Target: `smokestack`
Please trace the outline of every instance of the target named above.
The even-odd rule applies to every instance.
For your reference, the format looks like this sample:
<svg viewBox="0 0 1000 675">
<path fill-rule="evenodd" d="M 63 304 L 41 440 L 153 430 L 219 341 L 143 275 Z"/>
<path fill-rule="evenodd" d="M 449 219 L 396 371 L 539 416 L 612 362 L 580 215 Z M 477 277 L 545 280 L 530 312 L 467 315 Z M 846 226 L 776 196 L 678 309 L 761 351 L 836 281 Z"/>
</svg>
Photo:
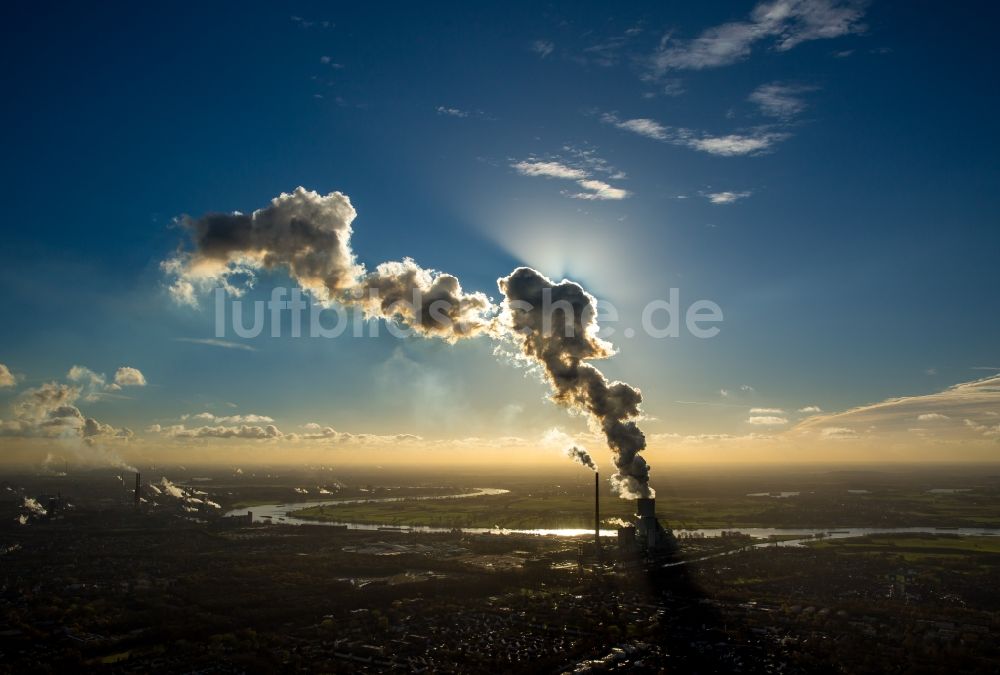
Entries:
<svg viewBox="0 0 1000 675">
<path fill-rule="evenodd" d="M 137 471 L 135 474 L 134 503 L 134 507 L 139 507 L 140 503 L 141 474 Z"/>
<path fill-rule="evenodd" d="M 595 471 L 595 547 L 596 553 L 599 557 L 601 551 L 600 542 L 600 522 L 599 499 L 599 473 Z"/>
</svg>

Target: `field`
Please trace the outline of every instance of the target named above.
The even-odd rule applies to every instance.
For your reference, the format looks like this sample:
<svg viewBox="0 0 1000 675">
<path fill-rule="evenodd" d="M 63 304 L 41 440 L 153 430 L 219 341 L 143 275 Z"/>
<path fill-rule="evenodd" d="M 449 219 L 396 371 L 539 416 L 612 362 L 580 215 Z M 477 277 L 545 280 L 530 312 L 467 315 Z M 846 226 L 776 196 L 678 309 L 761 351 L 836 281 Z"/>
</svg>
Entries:
<svg viewBox="0 0 1000 675">
<path fill-rule="evenodd" d="M 889 555 L 898 556 L 908 561 L 931 561 L 938 558 L 974 558 L 982 556 L 995 566 L 1000 559 L 1000 537 L 988 536 L 962 536 L 943 534 L 928 534 L 924 535 L 881 535 L 835 540 L 824 540 L 808 543 L 812 548 L 829 550 L 834 552 L 856 554 Z"/>
</svg>

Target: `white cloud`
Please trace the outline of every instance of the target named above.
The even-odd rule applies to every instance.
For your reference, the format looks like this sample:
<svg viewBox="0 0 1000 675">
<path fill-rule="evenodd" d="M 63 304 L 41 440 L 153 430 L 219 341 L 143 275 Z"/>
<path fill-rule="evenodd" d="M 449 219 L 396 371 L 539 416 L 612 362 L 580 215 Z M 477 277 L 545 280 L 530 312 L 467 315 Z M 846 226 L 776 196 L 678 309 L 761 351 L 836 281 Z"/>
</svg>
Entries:
<svg viewBox="0 0 1000 675">
<path fill-rule="evenodd" d="M 100 399 L 108 392 L 118 391 L 122 388 L 114 383 L 108 384 L 104 373 L 98 373 L 84 366 L 73 365 L 66 375 L 66 380 L 80 385 L 81 398 L 86 401 L 95 401 Z"/>
<path fill-rule="evenodd" d="M 523 175 L 530 176 L 541 176 L 554 178 L 580 180 L 587 178 L 587 173 L 583 170 L 571 167 L 556 161 L 521 161 L 512 165 L 517 171 Z"/>
<path fill-rule="evenodd" d="M 619 180 L 627 178 L 626 173 L 610 164 L 596 153 L 596 149 L 586 144 L 578 145 L 566 144 L 561 149 L 571 156 L 572 160 L 565 163 L 581 169 L 589 173 L 598 173 L 605 174 L 610 180 Z"/>
<path fill-rule="evenodd" d="M 759 3 L 752 11 L 748 20 L 731 22 L 708 28 L 697 37 L 689 40 L 675 39 L 669 34 L 664 37 L 648 62 L 652 76 L 659 77 L 672 70 L 713 68 L 735 63 L 748 57 L 755 43 L 769 39 L 777 51 L 786 51 L 803 42 L 820 39 L 829 39 L 863 31 L 864 3 L 855 1 L 839 2 L 835 0 L 775 0 Z"/>
<path fill-rule="evenodd" d="M 398 434 L 382 435 L 378 434 L 341 432 L 330 426 L 325 426 L 312 422 L 302 426 L 309 432 L 302 434 L 286 434 L 285 439 L 292 442 L 327 442 L 339 444 L 372 445 L 386 445 L 424 441 L 422 437 L 411 434 Z"/>
<path fill-rule="evenodd" d="M 822 410 L 819 406 L 812 405 L 799 408 L 797 412 L 805 414 L 817 414 L 822 412 Z"/>
<path fill-rule="evenodd" d="M 23 392 L 17 399 L 12 407 L 13 419 L 0 421 L 0 435 L 8 436 L 82 439 L 89 444 L 101 439 L 106 440 L 114 439 L 127 440 L 133 437 L 133 432 L 127 428 L 116 428 L 84 415 L 76 405 L 84 390 L 84 385 L 74 386 L 54 382 L 50 382 Z M 89 386 L 91 370 L 82 368 L 76 374 Z"/>
<path fill-rule="evenodd" d="M 147 384 L 145 377 L 138 369 L 132 367 L 124 366 L 117 369 L 113 383 L 121 387 L 128 386 L 136 386 L 141 387 Z"/>
<path fill-rule="evenodd" d="M 320 57 L 320 61 L 323 65 L 327 65 L 334 69 L 342 69 L 345 67 L 343 64 L 339 63 L 333 61 L 332 57 L 324 55 Z"/>
<path fill-rule="evenodd" d="M 216 418 L 216 422 L 224 424 L 236 424 L 243 423 L 250 424 L 273 423 L 274 419 L 266 415 L 248 414 L 246 415 L 236 415 Z"/>
<path fill-rule="evenodd" d="M 969 419 L 965 419 L 963 422 L 965 426 L 975 432 L 988 437 L 993 437 L 1000 438 L 1000 424 L 992 425 L 979 423 Z"/>
<path fill-rule="evenodd" d="M 310 20 L 297 15 L 291 15 L 290 17 L 291 21 L 303 29 L 318 28 L 326 29 L 334 27 L 334 23 L 328 20 Z"/>
<path fill-rule="evenodd" d="M 777 426 L 787 424 L 788 420 L 787 418 L 773 415 L 751 415 L 747 420 L 748 424 L 762 426 Z"/>
<path fill-rule="evenodd" d="M 175 341 L 212 346 L 229 349 L 234 349 L 248 351 L 257 351 L 256 347 L 246 344 L 219 339 L 209 338 L 193 338 L 179 337 L 174 339 Z M 191 303 L 195 302 L 192 295 Z M 194 289 L 192 288 L 192 294 Z"/>
<path fill-rule="evenodd" d="M 882 433 L 892 433 L 912 428 L 913 419 L 923 422 L 935 422 L 933 426 L 938 439 L 968 439 L 970 431 L 982 433 L 992 427 L 986 420 L 993 419 L 1000 409 L 1000 374 L 981 379 L 957 384 L 941 391 L 929 394 L 891 398 L 877 403 L 857 407 L 843 412 L 811 416 L 798 424 L 793 431 L 807 433 L 814 430 L 830 427 L 864 428 Z M 981 425 L 982 430 L 973 425 Z"/>
<path fill-rule="evenodd" d="M 789 134 L 781 132 L 766 132 L 768 133 L 732 134 L 721 136 L 705 136 L 688 141 L 688 145 L 693 148 L 707 153 L 722 156 L 738 156 L 752 154 L 766 151 L 775 144 L 788 138 Z"/>
<path fill-rule="evenodd" d="M 759 86 L 749 95 L 748 100 L 757 105 L 762 113 L 769 116 L 784 119 L 789 119 L 801 113 L 807 107 L 800 94 L 812 91 L 813 87 L 783 84 L 775 82 Z"/>
<path fill-rule="evenodd" d="M 668 140 L 668 129 L 654 120 L 647 118 L 640 118 L 625 120 L 620 120 L 613 114 L 608 113 L 601 116 L 603 121 L 619 128 L 644 136 L 658 140 L 664 141 Z"/>
<path fill-rule="evenodd" d="M 736 399 L 755 394 L 756 390 L 750 384 L 742 384 L 735 390 L 724 388 L 719 391 L 719 395 L 725 398 L 729 398 Z M 730 405 L 737 405 L 735 404 L 727 404 Z"/>
<path fill-rule="evenodd" d="M 613 187 L 603 181 L 591 179 L 579 180 L 578 184 L 588 192 L 573 194 L 573 198 L 592 200 L 619 200 L 624 199 L 629 196 L 629 192 L 623 189 Z"/>
<path fill-rule="evenodd" d="M 550 55 L 554 50 L 555 46 L 551 41 L 545 40 L 536 40 L 530 45 L 530 50 L 540 55 L 543 59 Z"/>
<path fill-rule="evenodd" d="M 662 93 L 666 96 L 674 97 L 682 95 L 685 91 L 682 80 L 671 78 L 662 81 Z"/>
<path fill-rule="evenodd" d="M 730 191 L 725 191 L 713 193 L 705 193 L 704 195 L 711 203 L 723 205 L 733 203 L 739 200 L 751 196 L 752 192 L 748 190 L 736 192 Z"/>
<path fill-rule="evenodd" d="M 845 427 L 826 427 L 821 430 L 820 435 L 826 439 L 853 439 L 858 438 L 857 432 L 853 429 Z"/>
<path fill-rule="evenodd" d="M 615 113 L 603 113 L 600 120 L 617 128 L 660 141 L 720 156 L 738 156 L 764 152 L 777 143 L 790 137 L 789 133 L 760 129 L 752 130 L 746 133 L 737 133 L 719 136 L 715 136 L 681 127 L 667 127 L 649 118 L 619 119 Z"/>
<path fill-rule="evenodd" d="M 103 388 L 106 384 L 106 379 L 103 374 L 99 374 L 86 367 L 77 365 L 73 365 L 67 373 L 66 377 L 69 381 Z"/>
<path fill-rule="evenodd" d="M 774 22 L 779 22 L 778 41 L 775 48 L 780 51 L 786 51 L 804 42 L 821 39 L 830 39 L 865 32 L 866 26 L 861 23 L 865 10 L 866 0 L 800 0 L 796 1 L 778 0 L 768 5 L 763 3 L 755 8 L 753 16 L 768 25 Z"/>
<path fill-rule="evenodd" d="M 436 110 L 438 114 L 443 115 L 461 118 L 466 118 L 471 114 L 467 111 L 452 107 L 438 106 Z"/>
<path fill-rule="evenodd" d="M 105 393 L 120 391 L 123 386 L 146 386 L 146 381 L 142 373 L 137 369 L 125 366 L 121 367 L 116 371 L 114 380 L 108 384 L 106 376 L 102 373 L 98 373 L 84 366 L 73 365 L 67 373 L 66 377 L 69 381 L 80 385 L 82 390 L 82 399 L 89 401 L 99 400 Z"/>
<path fill-rule="evenodd" d="M 751 415 L 768 414 L 784 414 L 784 410 L 777 408 L 751 408 L 750 413 Z"/>
<path fill-rule="evenodd" d="M 183 425 L 174 425 L 160 429 L 161 433 L 174 438 L 232 438 L 258 440 L 278 439 L 285 436 L 276 426 L 269 424 L 265 426 L 243 424 L 231 426 L 219 425 L 188 428 Z"/>
<path fill-rule="evenodd" d="M 615 187 L 604 181 L 592 178 L 587 170 L 559 161 L 548 161 L 528 160 L 515 163 L 511 166 L 523 175 L 573 180 L 586 192 L 563 192 L 572 198 L 590 200 L 621 200 L 627 198 L 630 194 L 627 190 Z M 603 172 L 609 172 L 610 168 L 604 161 L 597 158 L 590 152 L 580 153 L 581 161 L 586 165 Z M 615 175 L 624 176 L 617 172 Z"/>
<path fill-rule="evenodd" d="M 207 412 L 194 415 L 184 415 L 182 419 L 203 420 L 211 424 L 189 427 L 183 424 L 164 426 L 153 424 L 146 430 L 173 439 L 213 439 L 263 441 L 277 441 L 289 443 L 303 443 L 312 442 L 363 445 L 367 446 L 405 444 L 424 440 L 419 436 L 405 433 L 384 435 L 367 433 L 354 433 L 337 431 L 333 427 L 311 422 L 302 425 L 303 433 L 285 433 L 272 423 L 272 418 L 260 415 L 251 415 L 220 417 Z"/>
<path fill-rule="evenodd" d="M 219 416 L 206 411 L 201 413 L 181 416 L 181 420 L 186 420 L 190 419 L 226 425 L 237 424 L 266 424 L 273 423 L 274 419 L 270 416 L 254 414 L 239 415 Z"/>
<path fill-rule="evenodd" d="M 0 363 L 0 388 L 14 387 L 17 383 L 17 379 L 13 373 L 9 369 L 6 365 Z"/>
</svg>

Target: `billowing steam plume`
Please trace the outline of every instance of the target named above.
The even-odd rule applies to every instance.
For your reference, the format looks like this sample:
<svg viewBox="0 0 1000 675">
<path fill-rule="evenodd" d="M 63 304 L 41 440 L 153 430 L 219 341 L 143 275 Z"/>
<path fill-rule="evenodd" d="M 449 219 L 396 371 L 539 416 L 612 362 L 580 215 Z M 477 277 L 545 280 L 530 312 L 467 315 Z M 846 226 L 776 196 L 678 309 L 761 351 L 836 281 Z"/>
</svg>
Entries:
<svg viewBox="0 0 1000 675">
<path fill-rule="evenodd" d="M 22 508 L 29 513 L 36 516 L 43 516 L 47 514 L 46 510 L 35 498 L 24 497 L 23 500 Z"/>
<path fill-rule="evenodd" d="M 219 283 L 236 296 L 253 281 L 256 270 L 286 270 L 296 282 L 322 302 L 334 301 L 363 309 L 367 315 L 391 320 L 399 319 L 419 334 L 439 337 L 449 341 L 480 334 L 488 329 L 494 306 L 483 293 L 465 293 L 455 276 L 421 268 L 412 259 L 383 263 L 370 272 L 357 262 L 350 247 L 351 225 L 357 214 L 348 197 L 337 191 L 324 196 L 300 187 L 293 192 L 280 194 L 270 205 L 251 214 L 210 214 L 197 219 L 183 218 L 180 223 L 190 234 L 195 250 L 181 251 L 161 267 L 176 278 L 169 289 L 176 300 L 194 305 L 196 291 Z"/>
<path fill-rule="evenodd" d="M 558 403 L 586 412 L 604 435 L 613 453 L 617 471 L 611 478 L 612 488 L 623 498 L 653 497 L 654 493 L 648 484 L 649 467 L 639 453 L 645 448 L 645 437 L 633 420 L 640 415 L 641 392 L 623 382 L 609 382 L 601 372 L 585 361 L 610 357 L 614 352 L 612 345 L 598 337 L 599 327 L 596 320 L 596 299 L 576 283 L 566 280 L 555 283 L 531 268 L 521 267 L 497 282 L 504 297 L 498 322 L 525 356 L 541 365 L 553 390 L 552 399 Z"/>
<path fill-rule="evenodd" d="M 179 501 L 184 511 L 194 512 L 204 507 L 215 509 L 222 508 L 219 504 L 210 500 L 206 492 L 190 489 L 186 489 L 174 483 L 164 476 L 158 485 L 150 483 L 148 486 L 151 493 L 158 496 L 171 498 Z"/>
<path fill-rule="evenodd" d="M 564 450 L 566 454 L 575 461 L 595 471 L 598 471 L 596 465 L 587 451 L 579 446 L 572 446 Z"/>
<path fill-rule="evenodd" d="M 455 276 L 419 267 L 412 259 L 383 263 L 370 272 L 358 263 L 349 243 L 356 211 L 347 196 L 336 191 L 325 196 L 300 188 L 273 199 L 270 205 L 251 214 L 211 214 L 198 218 L 184 218 L 179 222 L 189 233 L 194 248 L 179 251 L 161 266 L 172 277 L 171 294 L 180 302 L 196 304 L 196 293 L 220 284 L 237 296 L 252 283 L 258 270 L 283 270 L 320 302 L 334 301 L 363 310 L 368 316 L 401 321 L 418 334 L 451 342 L 483 334 L 514 343 L 524 358 L 541 366 L 557 403 L 587 413 L 596 428 L 604 434 L 615 456 L 616 473 L 611 478 L 612 487 L 624 498 L 654 496 L 648 484 L 648 467 L 640 455 L 646 439 L 633 420 L 639 416 L 640 391 L 620 382 L 610 382 L 588 361 L 610 357 L 614 347 L 597 336 L 596 300 L 579 285 L 569 281 L 555 283 L 533 269 L 522 267 L 497 282 L 504 301 L 496 307 L 484 293 L 465 293 Z"/>
</svg>

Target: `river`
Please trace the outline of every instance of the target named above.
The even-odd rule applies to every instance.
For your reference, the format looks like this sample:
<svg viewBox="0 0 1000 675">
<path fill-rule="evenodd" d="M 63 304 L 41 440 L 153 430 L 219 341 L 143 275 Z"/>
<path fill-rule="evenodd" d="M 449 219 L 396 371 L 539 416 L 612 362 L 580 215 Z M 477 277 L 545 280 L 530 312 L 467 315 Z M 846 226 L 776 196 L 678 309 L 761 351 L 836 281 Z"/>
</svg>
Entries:
<svg viewBox="0 0 1000 675">
<path fill-rule="evenodd" d="M 464 533 L 477 534 L 503 534 L 570 537 L 593 534 L 593 529 L 581 528 L 553 528 L 519 529 L 472 527 L 443 527 L 412 525 L 393 525 L 304 519 L 290 516 L 291 512 L 310 507 L 365 503 L 381 503 L 407 501 L 459 499 L 483 496 L 507 494 L 509 490 L 497 488 L 476 488 L 470 492 L 446 495 L 343 499 L 260 505 L 228 511 L 225 516 L 237 516 L 252 512 L 254 521 L 286 525 L 309 525 L 336 526 L 353 530 L 434 533 L 446 533 L 457 529 Z M 819 535 L 828 539 L 849 538 L 877 534 L 933 533 L 966 536 L 1000 536 L 1000 528 L 981 528 L 963 527 L 959 528 L 923 527 L 776 528 L 768 527 L 743 527 L 684 529 L 673 531 L 677 537 L 718 537 L 724 532 L 737 531 L 756 539 L 767 540 L 773 537 L 794 537 L 785 541 L 765 542 L 757 545 L 796 546 Z M 617 529 L 600 529 L 600 537 L 617 537 Z"/>
</svg>

